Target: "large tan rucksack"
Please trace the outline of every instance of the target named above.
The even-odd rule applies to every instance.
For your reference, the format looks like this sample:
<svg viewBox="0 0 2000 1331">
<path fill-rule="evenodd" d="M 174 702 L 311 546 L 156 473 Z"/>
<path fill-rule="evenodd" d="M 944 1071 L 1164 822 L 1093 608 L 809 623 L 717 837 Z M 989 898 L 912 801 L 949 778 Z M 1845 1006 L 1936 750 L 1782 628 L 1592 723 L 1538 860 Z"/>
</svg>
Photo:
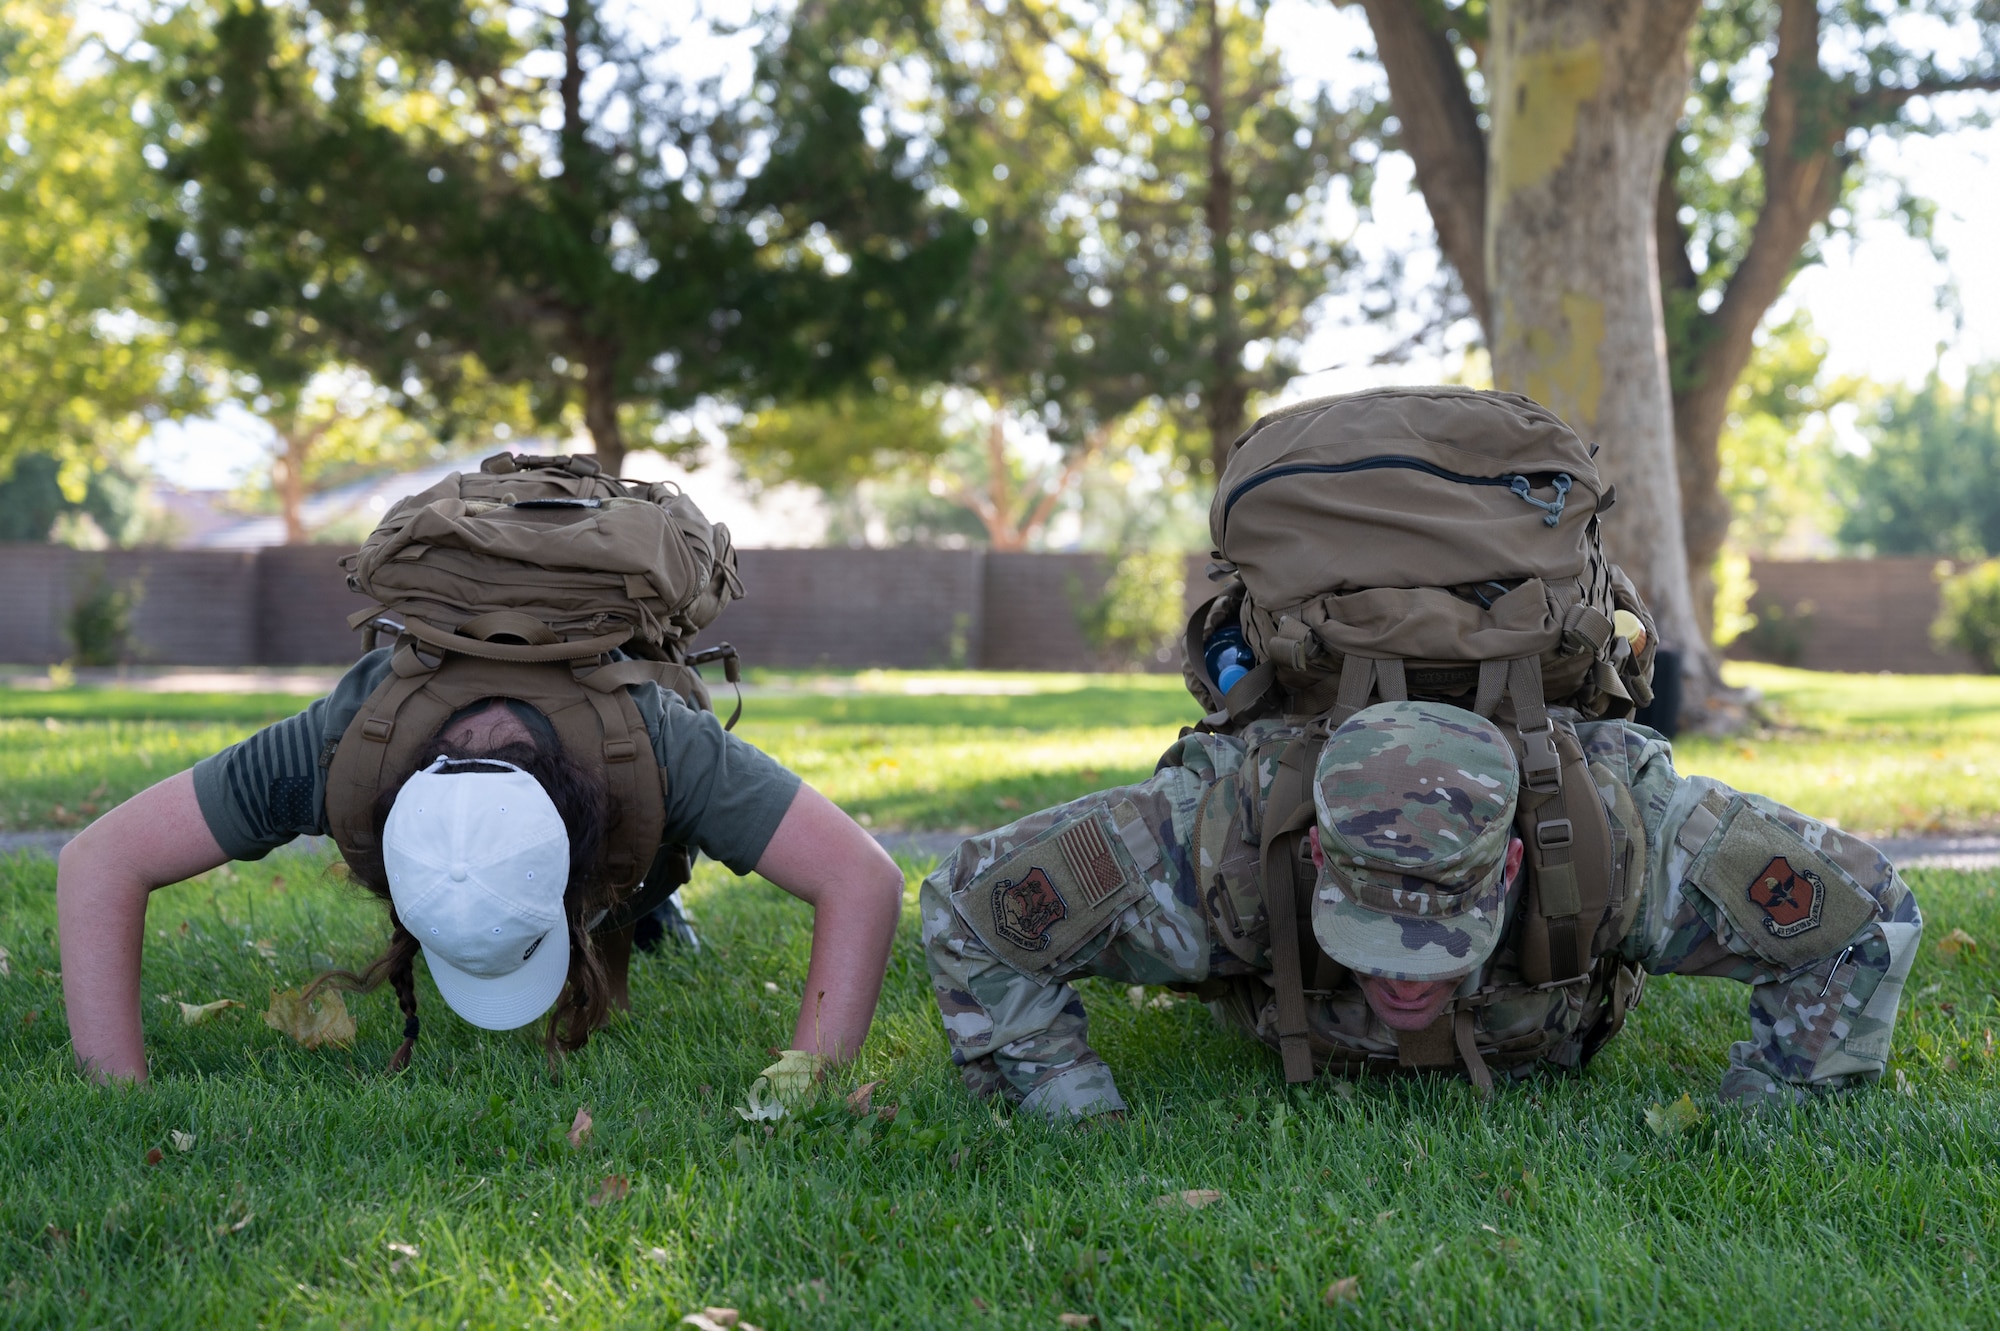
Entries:
<svg viewBox="0 0 2000 1331">
<path fill-rule="evenodd" d="M 1623 716 L 1649 701 L 1655 625 L 1628 578 L 1603 556 L 1598 521 L 1615 497 L 1599 480 L 1588 445 L 1547 409 L 1520 395 L 1442 387 L 1378 390 L 1306 402 L 1263 417 L 1233 445 L 1209 513 L 1219 592 L 1191 616 L 1183 675 L 1208 714 L 1202 728 L 1233 734 L 1260 720 L 1294 719 L 1261 754 L 1279 771 L 1265 815 L 1260 877 L 1266 897 L 1280 1041 L 1291 1080 L 1312 1076 L 1308 1055 L 1303 977 L 1324 971 L 1308 920 L 1310 773 L 1329 731 L 1371 702 L 1418 698 L 1450 702 L 1496 720 L 1513 743 L 1523 774 L 1517 826 L 1527 849 L 1528 883 L 1514 938 L 1529 985 L 1583 985 L 1606 1004 L 1592 1050 L 1621 1022 L 1634 981 L 1605 956 L 1638 900 L 1613 888 L 1630 838 L 1610 823 L 1574 731 L 1574 719 Z M 1257 664 L 1225 694 L 1207 670 L 1203 645 L 1237 625 Z"/>
<path fill-rule="evenodd" d="M 376 601 L 349 619 L 371 649 L 384 628 L 397 634 L 391 671 L 346 729 L 327 766 L 328 829 L 349 859 L 375 854 L 374 811 L 380 792 L 414 768 L 419 750 L 455 712 L 484 698 L 516 698 L 546 715 L 570 758 L 601 775 L 615 814 L 606 845 L 613 926 L 636 920 L 687 880 L 688 853 L 662 844 L 666 793 L 645 723 L 625 686 L 653 680 L 702 710 L 712 705 L 696 665 L 719 660 L 732 684 L 739 678 L 735 652 L 726 644 L 692 655 L 688 644 L 742 589 L 730 536 L 671 484 L 638 484 L 605 476 L 588 456 L 545 458 L 499 454 L 393 506 L 357 553 L 343 560 L 350 588 Z"/>
</svg>

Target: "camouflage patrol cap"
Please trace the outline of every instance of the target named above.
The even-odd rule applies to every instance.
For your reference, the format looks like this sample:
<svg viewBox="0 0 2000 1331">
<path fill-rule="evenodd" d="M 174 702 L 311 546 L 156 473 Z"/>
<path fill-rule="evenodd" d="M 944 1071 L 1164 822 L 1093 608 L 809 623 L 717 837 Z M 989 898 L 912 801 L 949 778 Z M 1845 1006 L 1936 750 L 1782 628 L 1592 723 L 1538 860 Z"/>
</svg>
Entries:
<svg viewBox="0 0 2000 1331">
<path fill-rule="evenodd" d="M 1314 935 L 1330 957 L 1356 971 L 1395 979 L 1430 980 L 1463 974 L 1479 966 L 1494 949 L 1504 924 L 1505 866 L 1518 794 L 1518 768 L 1511 748 L 1495 724 L 1469 711 L 1437 703 L 1400 701 L 1368 706 L 1335 730 L 1319 756 L 1313 791 L 1323 858 L 1312 909 Z"/>
</svg>

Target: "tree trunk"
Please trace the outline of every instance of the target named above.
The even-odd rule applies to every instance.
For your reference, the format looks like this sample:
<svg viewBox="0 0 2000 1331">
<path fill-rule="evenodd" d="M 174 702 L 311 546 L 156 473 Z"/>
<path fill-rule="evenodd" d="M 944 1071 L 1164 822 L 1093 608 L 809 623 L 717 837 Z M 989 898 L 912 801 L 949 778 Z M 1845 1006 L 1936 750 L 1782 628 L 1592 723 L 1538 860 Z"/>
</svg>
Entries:
<svg viewBox="0 0 2000 1331">
<path fill-rule="evenodd" d="M 618 417 L 619 403 L 616 380 L 616 347 L 600 342 L 591 345 L 585 352 L 584 405 L 585 424 L 592 438 L 597 461 L 605 474 L 616 477 L 622 473 L 626 452 Z"/>
<path fill-rule="evenodd" d="M 1404 0 L 1361 0 L 1388 80 L 1400 130 L 1397 143 L 1412 158 L 1417 184 L 1432 218 L 1441 250 L 1456 272 L 1476 316 L 1491 342 L 1491 321 L 1484 253 L 1487 161 L 1484 133 L 1449 37 L 1429 22 L 1431 7 Z"/>
<path fill-rule="evenodd" d="M 311 448 L 317 433 L 294 428 L 279 433 L 282 446 L 274 467 L 274 475 L 287 544 L 306 544 L 310 538 L 303 516 L 303 505 L 306 495 L 306 468 Z"/>
<path fill-rule="evenodd" d="M 1726 540 L 1732 515 L 1728 499 L 1719 489 L 1719 436 L 1726 423 L 1730 395 L 1754 351 L 1754 332 L 1789 281 L 1801 250 L 1837 200 L 1844 163 L 1838 154 L 1850 115 L 1827 115 L 1836 88 L 1820 66 L 1821 21 L 1815 0 L 1784 0 L 1779 9 L 1776 48 L 1762 122 L 1764 140 L 1759 153 L 1765 190 L 1750 241 L 1715 310 L 1695 321 L 1685 352 L 1674 407 L 1689 576 L 1705 641 L 1713 626 L 1713 563 Z M 1678 202 L 1668 181 L 1661 181 L 1657 225 L 1663 247 L 1670 233 L 1682 254 L 1661 253 L 1667 281 L 1692 289 L 1694 282 L 1677 219 Z"/>
<path fill-rule="evenodd" d="M 1230 446 L 1244 429 L 1248 400 L 1242 369 L 1242 338 L 1236 315 L 1236 276 L 1230 244 L 1235 230 L 1235 182 L 1227 160 L 1228 111 L 1225 72 L 1225 32 L 1216 0 L 1206 0 L 1204 10 L 1207 29 L 1200 94 L 1208 112 L 1204 127 L 1207 143 L 1208 188 L 1204 203 L 1204 220 L 1210 247 L 1213 332 L 1210 381 L 1203 392 L 1205 417 L 1211 433 L 1211 454 L 1216 478 L 1222 475 Z"/>
<path fill-rule="evenodd" d="M 1486 68 L 1491 92 L 1485 266 L 1493 318 L 1491 343 L 1496 384 L 1537 398 L 1601 448 L 1599 469 L 1622 497 L 1604 525 L 1608 552 L 1633 578 L 1658 620 L 1662 641 L 1690 660 L 1688 702 L 1699 711 L 1712 674 L 1689 586 L 1655 237 L 1655 210 L 1664 146 L 1677 121 L 1688 80 L 1687 46 L 1700 0 L 1495 0 Z"/>
</svg>

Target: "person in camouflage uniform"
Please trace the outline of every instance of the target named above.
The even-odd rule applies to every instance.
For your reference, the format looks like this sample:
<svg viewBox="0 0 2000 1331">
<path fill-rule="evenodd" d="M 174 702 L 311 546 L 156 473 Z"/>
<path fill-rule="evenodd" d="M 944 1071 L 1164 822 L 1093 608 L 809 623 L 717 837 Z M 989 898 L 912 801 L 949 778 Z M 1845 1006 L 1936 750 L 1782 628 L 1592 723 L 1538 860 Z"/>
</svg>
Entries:
<svg viewBox="0 0 2000 1331">
<path fill-rule="evenodd" d="M 919 895 L 925 952 L 954 1060 L 975 1097 L 1001 1096 L 1053 1119 L 1120 1111 L 1125 1103 L 1107 1066 L 1088 1044 L 1085 1008 L 1071 981 L 1084 975 L 1197 989 L 1220 1018 L 1276 1045 L 1276 1012 L 1257 856 L 1274 769 L 1270 744 L 1288 725 L 1272 719 L 1234 736 L 1190 733 L 1168 752 L 1153 779 L 1057 806 L 966 842 L 926 880 Z M 1331 733 L 1313 774 L 1311 930 L 1326 958 L 1306 997 L 1316 1063 L 1346 1071 L 1399 1066 L 1412 1033 L 1456 1020 L 1494 1066 L 1519 1077 L 1538 1063 L 1576 1068 L 1589 1056 L 1601 989 L 1523 983 L 1511 913 L 1522 895 L 1522 844 L 1513 829 L 1519 782 L 1514 754 L 1491 721 L 1442 703 L 1388 702 L 1364 709 Z M 1631 980 L 1662 973 L 1726 977 L 1750 985 L 1751 1040 L 1732 1045 L 1719 1093 L 1725 1101 L 1775 1104 L 1880 1078 L 1922 923 L 1915 899 L 1890 862 L 1869 844 L 1763 798 L 1673 771 L 1671 746 L 1651 729 L 1608 720 L 1575 727 L 1599 794 L 1629 849 L 1617 879 L 1622 906 L 1594 949 Z"/>
</svg>

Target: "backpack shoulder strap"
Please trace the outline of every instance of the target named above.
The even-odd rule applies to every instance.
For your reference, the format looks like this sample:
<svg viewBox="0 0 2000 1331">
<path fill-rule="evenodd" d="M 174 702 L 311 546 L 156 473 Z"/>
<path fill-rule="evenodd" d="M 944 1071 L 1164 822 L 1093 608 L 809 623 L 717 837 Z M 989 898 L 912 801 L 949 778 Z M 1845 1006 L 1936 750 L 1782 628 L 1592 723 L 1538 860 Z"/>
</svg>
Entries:
<svg viewBox="0 0 2000 1331">
<path fill-rule="evenodd" d="M 1298 878 L 1301 840 L 1314 821 L 1315 807 L 1309 793 L 1310 776 L 1325 738 L 1317 728 L 1306 738 L 1283 741 L 1265 809 L 1261 842 L 1260 879 L 1265 893 L 1279 1041 L 1286 1079 L 1290 1084 L 1311 1081 L 1314 1073 L 1304 994 L 1304 946 L 1309 942 L 1317 955 L 1317 943 L 1308 929 L 1301 939 L 1300 918 L 1301 893 Z"/>
<path fill-rule="evenodd" d="M 1595 939 L 1613 901 L 1614 831 L 1571 724 L 1544 714 L 1548 730 L 1533 737 L 1551 743 L 1558 762 L 1549 780 L 1523 782 L 1515 822 L 1525 846 L 1528 871 L 1520 939 L 1521 966 L 1524 978 L 1535 985 L 1585 976 L 1595 963 Z"/>
</svg>

